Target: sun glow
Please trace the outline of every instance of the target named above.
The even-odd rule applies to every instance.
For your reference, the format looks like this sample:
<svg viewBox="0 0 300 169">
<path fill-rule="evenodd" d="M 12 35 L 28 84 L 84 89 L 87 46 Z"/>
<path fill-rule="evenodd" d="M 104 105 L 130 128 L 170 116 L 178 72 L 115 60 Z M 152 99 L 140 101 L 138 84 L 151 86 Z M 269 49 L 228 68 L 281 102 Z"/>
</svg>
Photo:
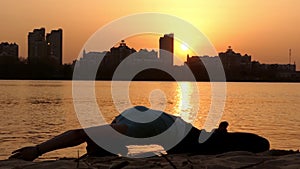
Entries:
<svg viewBox="0 0 300 169">
<path fill-rule="evenodd" d="M 153 49 L 156 51 L 158 51 L 159 47 L 158 39 L 159 39 L 161 35 L 155 34 L 139 34 L 141 35 L 136 35 L 125 39 L 126 43 L 129 47 L 133 47 L 137 50 L 142 49 L 152 50 Z M 174 40 L 174 64 L 177 65 L 184 65 L 184 63 L 186 60 L 187 55 L 194 56 L 196 56 L 195 52 L 191 49 L 191 46 L 187 43 L 183 41 L 176 38 L 176 34 Z"/>
<path fill-rule="evenodd" d="M 187 55 L 194 56 L 196 55 L 187 43 L 178 39 L 175 38 L 174 41 L 174 56 L 175 54 L 174 60 L 174 64 L 177 65 L 183 65 L 186 60 Z"/>
<path fill-rule="evenodd" d="M 184 51 L 187 51 L 189 49 L 186 44 L 182 43 L 181 45 L 181 49 Z"/>
</svg>

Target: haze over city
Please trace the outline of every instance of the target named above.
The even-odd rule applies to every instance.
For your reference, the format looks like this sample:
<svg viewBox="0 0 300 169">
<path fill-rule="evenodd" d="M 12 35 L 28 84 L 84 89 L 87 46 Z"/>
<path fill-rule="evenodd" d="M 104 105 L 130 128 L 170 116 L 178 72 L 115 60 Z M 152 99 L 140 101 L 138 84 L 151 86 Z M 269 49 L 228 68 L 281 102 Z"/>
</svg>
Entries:
<svg viewBox="0 0 300 169">
<path fill-rule="evenodd" d="M 141 1 L 137 0 L 123 1 L 100 1 L 94 0 L 86 2 L 77 0 L 53 1 L 48 0 L 40 1 L 31 0 L 25 1 L 10 0 L 12 1 L 0 1 L 2 9 L 0 11 L 1 16 L 0 41 L 16 42 L 19 46 L 19 56 L 27 57 L 27 33 L 35 28 L 44 27 L 48 30 L 61 28 L 64 29 L 64 40 L 63 63 L 69 63 L 76 59 L 83 45 L 93 33 L 106 24 L 121 17 L 141 12 L 159 12 L 176 16 L 187 21 L 194 25 L 207 36 L 215 47 L 217 51 L 225 51 L 229 45 L 241 53 L 251 54 L 254 60 L 258 60 L 263 63 L 289 63 L 289 49 L 292 49 L 292 62 L 296 61 L 296 65 L 300 65 L 299 37 L 300 33 L 300 15 L 298 11 L 300 5 L 300 1 L 296 0 L 254 1 L 247 0 L 243 1 L 234 0 L 224 1 L 200 1 L 196 0 L 192 1 L 174 1 L 168 0 L 160 1 L 156 0 L 152 1 Z M 141 48 L 158 48 L 157 39 L 158 36 L 148 36 L 131 37 L 126 40 L 128 46 L 133 47 L 137 50 Z M 175 53 L 185 59 L 187 53 L 191 53 L 182 49 L 180 46 L 175 44 Z"/>
</svg>

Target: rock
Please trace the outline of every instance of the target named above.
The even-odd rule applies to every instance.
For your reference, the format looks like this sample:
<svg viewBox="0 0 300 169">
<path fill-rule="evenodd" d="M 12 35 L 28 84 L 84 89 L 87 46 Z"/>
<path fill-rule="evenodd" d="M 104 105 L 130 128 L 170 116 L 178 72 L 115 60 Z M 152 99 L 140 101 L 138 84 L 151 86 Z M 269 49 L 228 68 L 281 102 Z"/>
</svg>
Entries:
<svg viewBox="0 0 300 169">
<path fill-rule="evenodd" d="M 115 163 L 110 166 L 110 169 L 120 169 L 125 167 L 125 166 L 129 165 L 129 162 L 127 161 L 120 161 L 122 162 Z"/>
<path fill-rule="evenodd" d="M 155 168 L 172 169 L 176 168 L 181 169 L 188 169 L 192 168 L 196 169 L 200 168 L 215 169 L 233 169 L 256 168 L 265 169 L 269 168 L 276 169 L 282 168 L 287 169 L 300 169 L 300 153 L 293 151 L 273 150 L 266 152 L 257 154 L 246 152 L 231 152 L 215 155 L 203 155 L 175 154 L 158 157 L 140 158 L 128 158 L 112 156 L 106 157 L 90 157 L 77 162 L 73 159 L 66 159 L 30 162 L 19 160 L 4 160 L 0 161 L 0 169 L 24 169 L 22 168 L 31 169 L 84 169 L 119 169 L 123 168 L 134 169 L 140 168 L 151 169 Z"/>
</svg>

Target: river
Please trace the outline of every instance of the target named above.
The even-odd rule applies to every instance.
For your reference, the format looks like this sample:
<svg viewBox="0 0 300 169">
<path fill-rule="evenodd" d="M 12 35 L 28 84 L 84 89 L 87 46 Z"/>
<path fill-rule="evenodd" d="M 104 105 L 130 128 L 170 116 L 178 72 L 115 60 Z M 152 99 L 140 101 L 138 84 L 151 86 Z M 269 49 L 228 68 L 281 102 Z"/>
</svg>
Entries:
<svg viewBox="0 0 300 169">
<path fill-rule="evenodd" d="M 81 126 L 76 114 L 72 92 L 72 81 L 23 81 L 5 80 L 0 82 L 0 159 L 6 159 L 10 154 L 14 150 L 21 147 L 37 144 L 67 130 L 75 128 L 80 128 Z M 220 120 L 225 120 L 229 122 L 229 131 L 253 132 L 269 139 L 271 144 L 271 149 L 291 149 L 296 150 L 300 148 L 300 137 L 299 133 L 300 129 L 300 83 L 243 83 L 231 82 L 226 84 L 226 92 L 224 96 L 225 105 L 223 110 L 218 115 L 222 115 Z M 97 105 L 102 114 L 108 123 L 119 113 L 116 106 L 120 109 L 128 108 L 126 101 L 130 100 L 131 105 L 142 105 L 157 108 L 162 108 L 168 113 L 182 116 L 183 119 L 191 122 L 198 128 L 202 128 L 207 120 L 208 113 L 212 105 L 211 83 L 205 82 L 131 82 L 128 88 L 128 97 L 119 92 L 125 87 L 122 82 L 113 88 L 110 81 L 97 81 L 94 88 Z M 50 159 L 60 157 L 76 157 L 85 153 L 85 145 L 78 146 L 45 154 L 42 158 Z M 194 111 L 195 104 L 198 109 L 195 116 L 192 120 L 188 112 Z M 92 99 L 87 99 L 84 104 L 88 107 Z M 214 127 L 218 127 L 216 123 Z M 195 85 L 197 89 L 193 88 Z"/>
</svg>

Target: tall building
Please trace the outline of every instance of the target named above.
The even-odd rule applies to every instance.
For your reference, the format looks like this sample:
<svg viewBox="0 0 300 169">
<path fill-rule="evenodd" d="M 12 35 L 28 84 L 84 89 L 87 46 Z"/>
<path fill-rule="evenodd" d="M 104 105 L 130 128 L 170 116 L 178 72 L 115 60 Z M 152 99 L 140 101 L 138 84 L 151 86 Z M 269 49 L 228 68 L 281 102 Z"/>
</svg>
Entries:
<svg viewBox="0 0 300 169">
<path fill-rule="evenodd" d="M 57 64 L 62 65 L 62 33 L 62 29 L 57 29 L 59 30 L 52 30 L 50 34 L 49 32 L 46 37 L 47 47 L 47 54 L 48 58 L 52 60 Z"/>
<path fill-rule="evenodd" d="M 0 64 L 10 64 L 17 63 L 18 61 L 18 57 L 19 49 L 17 44 L 15 43 L 8 44 L 10 43 L 7 42 L 5 42 L 0 44 Z"/>
<path fill-rule="evenodd" d="M 29 64 L 36 64 L 45 63 L 55 65 L 62 65 L 62 29 L 54 30 L 53 30 L 45 36 L 45 28 L 41 28 L 39 29 L 34 29 L 34 31 L 33 32 L 29 32 L 28 37 L 28 60 Z"/>
<path fill-rule="evenodd" d="M 162 37 L 160 37 L 159 42 L 159 56 L 160 60 L 162 60 L 166 66 L 173 66 L 173 62 L 174 58 L 173 59 L 174 53 L 174 34 L 172 33 L 170 34 L 166 34 Z"/>
<path fill-rule="evenodd" d="M 28 37 L 28 62 L 31 64 L 37 64 L 41 62 L 45 59 L 47 54 L 46 50 L 47 44 L 46 46 L 45 33 L 45 28 L 40 28 L 42 29 L 34 29 L 34 31 L 33 32 L 29 32 Z"/>
</svg>

